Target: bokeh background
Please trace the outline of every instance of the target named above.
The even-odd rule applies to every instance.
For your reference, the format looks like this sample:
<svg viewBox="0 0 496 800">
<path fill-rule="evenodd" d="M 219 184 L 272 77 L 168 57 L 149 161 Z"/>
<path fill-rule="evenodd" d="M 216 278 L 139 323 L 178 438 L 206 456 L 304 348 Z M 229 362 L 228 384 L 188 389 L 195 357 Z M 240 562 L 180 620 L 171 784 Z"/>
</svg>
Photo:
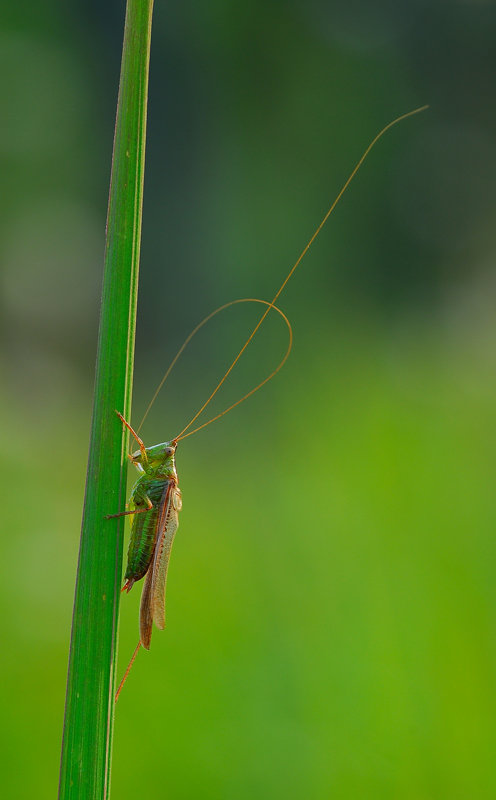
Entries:
<svg viewBox="0 0 496 800">
<path fill-rule="evenodd" d="M 169 571 L 167 631 L 155 634 L 151 652 L 140 655 L 117 708 L 112 793 L 115 798 L 310 799 L 487 800 L 496 796 L 495 728 L 496 604 L 496 273 L 496 3 L 464 0 L 286 0 L 195 3 L 157 0 L 154 25 L 133 421 L 138 423 L 171 358 L 192 328 L 214 308 L 239 296 L 271 299 L 370 141 L 391 119 L 428 102 L 431 110 L 398 125 L 377 145 L 279 300 L 294 326 L 295 344 L 289 362 L 273 381 L 231 414 L 180 445 L 177 461 L 185 505 Z M 3 797 L 53 799 L 57 784 L 68 648 L 88 439 L 109 173 L 124 13 L 124 0 L 4 3 L 0 9 L 1 511 L 1 783 Z M 142 430 L 148 444 L 173 438 L 197 411 L 260 315 L 256 307 L 236 306 L 210 323 L 187 350 Z M 269 320 L 211 409 L 217 413 L 264 377 L 285 351 L 286 333 L 280 319 Z M 138 590 L 122 600 L 120 668 L 122 672 L 137 640 Z"/>
</svg>

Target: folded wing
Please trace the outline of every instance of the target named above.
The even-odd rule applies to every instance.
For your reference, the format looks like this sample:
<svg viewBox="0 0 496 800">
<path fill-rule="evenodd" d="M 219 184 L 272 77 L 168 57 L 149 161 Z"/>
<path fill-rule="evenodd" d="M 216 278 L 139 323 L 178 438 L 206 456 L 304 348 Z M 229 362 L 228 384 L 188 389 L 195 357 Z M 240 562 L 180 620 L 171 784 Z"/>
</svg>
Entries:
<svg viewBox="0 0 496 800">
<path fill-rule="evenodd" d="M 167 573 L 171 550 L 175 534 L 178 527 L 178 513 L 181 508 L 181 493 L 178 487 L 172 481 L 168 487 L 160 508 L 157 529 L 157 534 L 154 554 L 146 576 L 141 599 L 140 612 L 140 636 L 143 647 L 149 650 L 151 639 L 153 621 L 161 631 L 165 626 L 165 597 Z"/>
</svg>

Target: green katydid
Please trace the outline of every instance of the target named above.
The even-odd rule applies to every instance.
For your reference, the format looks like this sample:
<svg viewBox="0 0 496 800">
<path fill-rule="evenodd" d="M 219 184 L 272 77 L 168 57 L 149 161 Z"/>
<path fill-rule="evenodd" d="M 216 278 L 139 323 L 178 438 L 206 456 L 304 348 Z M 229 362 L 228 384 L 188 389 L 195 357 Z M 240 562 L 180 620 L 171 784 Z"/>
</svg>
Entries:
<svg viewBox="0 0 496 800">
<path fill-rule="evenodd" d="M 165 594 L 167 571 L 172 544 L 178 525 L 178 514 L 182 504 L 175 464 L 175 455 L 178 441 L 191 435 L 225 414 L 263 386 L 278 372 L 288 357 L 292 342 L 291 324 L 275 303 L 311 245 L 317 236 L 370 151 L 382 135 L 395 124 L 427 108 L 423 106 L 396 119 L 385 127 L 373 140 L 363 155 L 310 240 L 282 284 L 271 303 L 261 300 L 246 299 L 233 301 L 218 309 L 204 319 L 190 335 L 182 346 L 161 382 L 146 412 L 145 417 L 176 361 L 195 333 L 211 318 L 226 307 L 243 302 L 259 302 L 268 306 L 260 320 L 220 382 L 205 403 L 182 432 L 171 441 L 147 448 L 137 433 L 118 411 L 116 413 L 138 443 L 139 450 L 128 457 L 141 473 L 132 491 L 133 510 L 110 515 L 106 518 L 134 515 L 123 590 L 130 591 L 135 582 L 145 577 L 140 606 L 140 639 L 116 695 L 117 699 L 141 646 L 149 650 L 153 623 L 161 630 L 165 625 Z M 212 399 L 226 379 L 267 316 L 271 308 L 275 310 L 284 318 L 289 330 L 289 345 L 284 357 L 276 369 L 264 380 L 247 394 L 223 412 L 192 431 L 186 433 Z"/>
<path fill-rule="evenodd" d="M 146 448 L 138 434 L 117 410 L 116 414 L 138 443 L 139 450 L 127 456 L 141 474 L 133 487 L 131 499 L 135 509 L 107 516 L 107 519 L 130 515 L 134 515 L 123 590 L 130 591 L 134 583 L 145 577 L 140 606 L 140 639 L 130 664 L 116 694 L 117 698 L 141 646 L 148 650 L 150 646 L 153 622 L 160 631 L 165 627 L 165 591 L 168 566 L 174 536 L 178 526 L 178 516 L 182 503 L 175 463 L 175 454 L 178 442 L 228 412 L 270 380 L 283 365 L 289 355 L 292 345 L 292 331 L 289 321 L 282 311 L 272 304 L 262 300 L 249 298 L 229 302 L 214 311 L 199 324 L 185 341 L 161 382 L 144 416 L 141 426 L 162 386 L 183 350 L 199 329 L 215 315 L 226 308 L 239 303 L 250 302 L 261 303 L 275 310 L 283 317 L 289 332 L 289 343 L 283 359 L 272 373 L 247 394 L 223 412 L 189 433 L 185 433 L 214 396 L 255 334 L 255 329 L 231 366 L 199 412 L 174 440 Z"/>
</svg>

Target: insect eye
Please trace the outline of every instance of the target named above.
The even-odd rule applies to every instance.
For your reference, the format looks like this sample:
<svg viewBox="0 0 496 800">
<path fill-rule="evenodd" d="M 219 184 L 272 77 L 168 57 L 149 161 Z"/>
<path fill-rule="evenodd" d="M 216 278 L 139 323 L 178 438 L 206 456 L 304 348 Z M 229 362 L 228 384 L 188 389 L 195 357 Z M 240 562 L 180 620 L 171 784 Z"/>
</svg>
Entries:
<svg viewBox="0 0 496 800">
<path fill-rule="evenodd" d="M 175 451 L 175 449 L 171 447 L 167 447 L 165 451 L 167 456 L 173 455 Z"/>
</svg>

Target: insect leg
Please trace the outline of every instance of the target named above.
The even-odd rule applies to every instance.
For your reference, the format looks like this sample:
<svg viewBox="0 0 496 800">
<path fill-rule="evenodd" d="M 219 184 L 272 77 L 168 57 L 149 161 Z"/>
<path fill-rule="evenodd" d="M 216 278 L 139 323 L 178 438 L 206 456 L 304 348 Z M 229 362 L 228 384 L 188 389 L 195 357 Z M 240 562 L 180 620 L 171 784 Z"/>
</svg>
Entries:
<svg viewBox="0 0 496 800">
<path fill-rule="evenodd" d="M 145 508 L 140 508 L 129 511 L 120 512 L 116 514 L 110 515 L 105 515 L 105 519 L 115 518 L 128 515 L 132 515 L 149 511 L 153 508 L 153 504 L 148 495 L 144 494 L 143 498 L 147 504 Z"/>
<path fill-rule="evenodd" d="M 144 468 L 148 465 L 148 459 L 145 446 L 142 440 L 127 421 L 124 418 L 117 409 L 115 412 L 122 422 L 128 429 L 137 442 L 139 446 L 141 454 Z"/>
<path fill-rule="evenodd" d="M 127 511 L 120 512 L 116 514 L 110 515 L 105 515 L 104 519 L 117 518 L 123 516 L 137 514 L 147 512 L 153 507 L 152 503 L 149 507 Z"/>
</svg>

